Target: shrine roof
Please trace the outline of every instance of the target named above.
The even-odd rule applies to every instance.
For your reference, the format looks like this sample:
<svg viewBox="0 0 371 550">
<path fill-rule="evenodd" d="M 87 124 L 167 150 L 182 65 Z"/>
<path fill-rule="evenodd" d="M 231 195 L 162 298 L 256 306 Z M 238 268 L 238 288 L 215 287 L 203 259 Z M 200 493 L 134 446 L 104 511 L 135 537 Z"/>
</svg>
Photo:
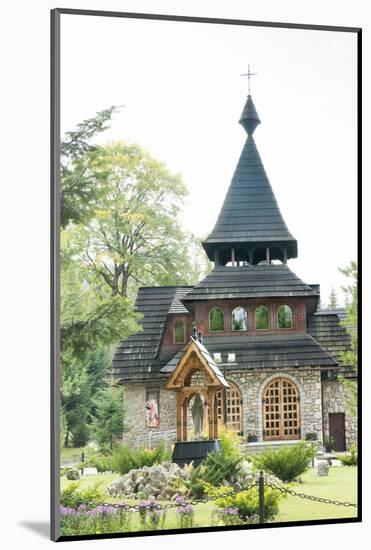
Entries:
<svg viewBox="0 0 371 550">
<path fill-rule="evenodd" d="M 240 298 L 277 297 L 284 296 L 306 296 L 319 297 L 319 294 L 309 285 L 305 283 L 284 264 L 278 265 L 270 265 L 226 266 L 214 268 L 204 279 L 181 299 L 184 304 L 197 300 Z"/>
</svg>

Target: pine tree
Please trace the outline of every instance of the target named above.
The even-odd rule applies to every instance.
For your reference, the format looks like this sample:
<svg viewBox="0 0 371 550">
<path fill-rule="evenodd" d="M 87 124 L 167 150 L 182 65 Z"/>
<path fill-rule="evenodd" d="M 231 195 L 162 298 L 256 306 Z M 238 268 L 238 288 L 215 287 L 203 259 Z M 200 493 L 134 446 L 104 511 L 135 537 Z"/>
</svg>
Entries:
<svg viewBox="0 0 371 550">
<path fill-rule="evenodd" d="M 330 293 L 328 307 L 330 309 L 335 309 L 339 307 L 338 304 L 338 299 L 336 291 L 334 288 L 332 288 Z"/>
<path fill-rule="evenodd" d="M 116 386 L 111 380 L 107 387 L 99 393 L 95 401 L 95 416 L 92 428 L 94 435 L 101 446 L 108 445 L 112 451 L 115 443 L 121 440 L 125 429 L 124 422 L 124 411 L 123 388 Z"/>
</svg>

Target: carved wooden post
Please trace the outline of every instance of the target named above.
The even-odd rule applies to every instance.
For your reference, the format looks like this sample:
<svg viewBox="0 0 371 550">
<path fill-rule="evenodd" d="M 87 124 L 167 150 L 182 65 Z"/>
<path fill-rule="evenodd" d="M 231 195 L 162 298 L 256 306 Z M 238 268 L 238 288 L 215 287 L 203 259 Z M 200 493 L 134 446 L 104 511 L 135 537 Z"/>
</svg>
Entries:
<svg viewBox="0 0 371 550">
<path fill-rule="evenodd" d="M 214 413 L 212 393 L 210 389 L 208 391 L 208 403 L 209 419 L 208 436 L 209 440 L 214 438 L 213 437 L 214 426 L 213 421 Z"/>
<path fill-rule="evenodd" d="M 216 393 L 214 390 L 213 396 L 213 400 L 214 418 L 214 439 L 218 439 L 218 423 L 217 406 L 217 402 Z"/>
<path fill-rule="evenodd" d="M 182 441 L 182 395 L 181 391 L 177 391 L 176 396 L 176 412 L 177 432 L 177 441 Z"/>
<path fill-rule="evenodd" d="M 184 396 L 182 407 L 182 441 L 187 441 L 187 423 L 188 417 L 187 419 L 188 405 L 188 397 Z"/>
</svg>

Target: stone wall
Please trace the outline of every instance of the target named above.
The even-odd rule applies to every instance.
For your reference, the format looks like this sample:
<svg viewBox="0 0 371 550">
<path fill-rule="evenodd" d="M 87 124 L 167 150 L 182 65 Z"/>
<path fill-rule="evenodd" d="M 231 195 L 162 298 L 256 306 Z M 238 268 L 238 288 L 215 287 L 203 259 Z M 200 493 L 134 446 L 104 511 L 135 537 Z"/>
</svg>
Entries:
<svg viewBox="0 0 371 550">
<path fill-rule="evenodd" d="M 254 433 L 258 436 L 258 441 L 263 441 L 262 398 L 264 390 L 267 384 L 276 377 L 285 377 L 291 380 L 298 388 L 300 399 L 301 438 L 303 438 L 307 432 L 317 432 L 318 439 L 322 440 L 322 412 L 321 389 L 321 377 L 319 369 L 307 370 L 301 370 L 297 369 L 296 371 L 259 372 L 237 373 L 230 373 L 227 378 L 234 382 L 239 388 L 241 392 L 243 401 L 243 430 L 245 437 L 249 433 Z"/>
<path fill-rule="evenodd" d="M 357 443 L 357 418 L 350 413 L 348 403 L 349 398 L 348 391 L 340 381 L 335 379 L 333 380 L 326 380 L 322 382 L 323 386 L 323 404 L 324 430 L 325 436 L 329 436 L 329 413 L 345 413 L 345 430 L 346 448 L 349 449 L 352 443 Z"/>
<path fill-rule="evenodd" d="M 241 392 L 243 403 L 243 431 L 245 436 L 252 432 L 256 433 L 259 441 L 263 441 L 262 402 L 263 394 L 266 384 L 276 377 L 285 377 L 291 380 L 298 388 L 300 399 L 301 437 L 303 438 L 307 432 L 316 432 L 322 441 L 322 407 L 320 370 L 297 370 L 293 372 L 280 371 L 274 372 L 264 372 L 232 373 L 228 375 L 228 379 L 235 383 Z M 175 438 L 176 423 L 176 397 L 175 392 L 166 390 L 163 383 L 156 382 L 152 384 L 149 381 L 147 387 L 158 387 L 160 391 L 160 400 L 159 404 L 160 422 L 159 428 L 146 428 L 145 421 L 146 386 L 139 383 L 127 384 L 124 390 L 125 403 L 127 410 L 127 421 L 131 427 L 131 431 L 125 435 L 125 439 L 131 439 L 138 442 L 145 442 L 149 440 L 149 433 L 153 439 L 160 439 L 162 435 L 171 439 L 173 431 L 173 438 Z M 189 427 L 193 424 L 189 416 Z"/>
<path fill-rule="evenodd" d="M 132 384 L 126 384 L 124 388 L 124 400 L 126 412 L 126 421 L 129 426 L 130 431 L 124 434 L 124 440 L 133 440 L 139 443 L 149 441 L 151 433 L 151 438 L 156 439 L 161 438 L 161 435 L 172 438 L 168 431 L 176 431 L 176 395 L 174 391 L 166 390 L 163 383 L 156 382 L 152 383 L 142 384 L 138 383 Z M 159 408 L 160 426 L 157 428 L 148 428 L 145 424 L 145 416 L 146 392 L 147 388 L 159 388 Z"/>
</svg>

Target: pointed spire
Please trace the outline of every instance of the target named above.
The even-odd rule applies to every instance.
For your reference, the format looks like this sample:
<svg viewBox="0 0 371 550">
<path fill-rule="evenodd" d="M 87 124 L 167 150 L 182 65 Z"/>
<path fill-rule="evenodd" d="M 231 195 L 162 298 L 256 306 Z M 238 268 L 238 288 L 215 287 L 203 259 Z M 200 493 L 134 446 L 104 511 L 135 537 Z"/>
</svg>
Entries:
<svg viewBox="0 0 371 550">
<path fill-rule="evenodd" d="M 248 135 L 252 135 L 254 131 L 261 121 L 258 115 L 252 99 L 250 94 L 249 96 L 248 94 L 246 103 L 240 118 L 239 122 L 244 128 L 248 134 Z"/>
</svg>

